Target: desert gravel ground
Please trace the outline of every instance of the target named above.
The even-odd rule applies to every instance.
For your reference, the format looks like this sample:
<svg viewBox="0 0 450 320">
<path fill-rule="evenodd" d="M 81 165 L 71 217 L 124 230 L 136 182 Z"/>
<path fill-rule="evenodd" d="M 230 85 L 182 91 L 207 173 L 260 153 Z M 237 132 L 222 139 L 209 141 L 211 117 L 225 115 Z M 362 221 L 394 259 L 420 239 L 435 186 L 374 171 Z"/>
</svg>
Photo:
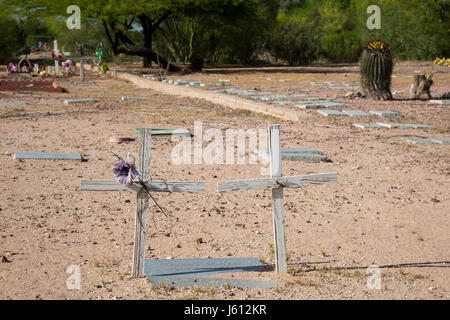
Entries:
<svg viewBox="0 0 450 320">
<path fill-rule="evenodd" d="M 206 68 L 204 73 L 169 76 L 208 82 L 230 79 L 233 86 L 245 89 L 257 88 L 275 93 L 307 93 L 312 96 L 338 98 L 352 109 L 384 109 L 400 111 L 405 117 L 390 121 L 433 125 L 434 129 L 405 130 L 401 129 L 363 130 L 353 127 L 352 122 L 383 122 L 376 116 L 362 120 L 346 117 L 332 120 L 309 110 L 300 122 L 285 121 L 245 111 L 233 110 L 198 99 L 188 99 L 135 88 L 126 82 L 109 77 L 89 74 L 89 84 L 74 84 L 75 79 L 59 81 L 68 93 L 24 93 L 0 92 L 0 101 L 27 101 L 27 106 L 0 107 L 0 254 L 0 299 L 450 299 L 450 195 L 450 147 L 446 145 L 416 145 L 403 141 L 405 137 L 450 137 L 450 111 L 448 105 L 432 105 L 425 101 L 409 101 L 406 93 L 389 102 L 344 98 L 346 91 L 322 86 L 312 86 L 310 82 L 333 81 L 358 85 L 357 65 L 302 68 L 256 68 L 250 69 Z M 286 244 L 289 255 L 289 274 L 277 275 L 274 271 L 271 191 L 250 191 L 220 194 L 216 192 L 217 181 L 261 177 L 261 164 L 210 165 L 206 164 L 174 165 L 169 154 L 176 143 L 169 137 L 153 137 L 152 142 L 151 175 L 153 179 L 206 182 L 206 192 L 201 194 L 156 194 L 157 201 L 171 213 L 168 219 L 151 206 L 146 256 L 153 259 L 207 257 L 257 257 L 267 265 L 265 271 L 231 275 L 235 277 L 278 281 L 281 286 L 269 289 L 151 287 L 146 278 L 131 278 L 135 205 L 135 194 L 124 192 L 80 192 L 80 179 L 113 179 L 111 168 L 116 160 L 110 151 L 124 156 L 128 152 L 137 157 L 138 142 L 110 143 L 110 136 L 137 138 L 132 129 L 139 126 L 194 128 L 194 121 L 201 121 L 204 129 L 266 129 L 269 123 L 280 123 L 282 147 L 315 147 L 332 161 L 317 163 L 283 161 L 283 175 L 338 172 L 338 184 L 285 190 Z M 437 96 L 449 91 L 450 76 L 448 68 L 437 68 L 429 64 L 407 63 L 396 65 L 392 89 L 407 91 L 416 71 L 442 70 L 434 78 L 433 95 Z M 88 161 L 13 160 L 14 151 L 53 151 L 78 152 Z M 81 271 L 81 290 L 68 290 L 66 267 L 77 264 Z M 381 267 L 381 290 L 369 289 L 367 267 L 372 265 Z M 80 97 L 99 98 L 95 104 L 64 105 L 64 99 Z M 150 97 L 149 101 L 120 101 L 120 95 Z M 141 71 L 135 66 L 119 66 L 132 72 L 155 73 L 156 69 Z"/>
</svg>

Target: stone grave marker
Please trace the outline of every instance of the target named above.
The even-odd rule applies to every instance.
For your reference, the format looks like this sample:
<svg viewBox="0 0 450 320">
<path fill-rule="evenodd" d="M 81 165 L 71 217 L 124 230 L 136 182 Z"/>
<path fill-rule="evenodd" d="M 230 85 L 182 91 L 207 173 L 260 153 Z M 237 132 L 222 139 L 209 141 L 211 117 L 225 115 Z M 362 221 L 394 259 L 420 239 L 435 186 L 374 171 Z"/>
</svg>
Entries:
<svg viewBox="0 0 450 320">
<path fill-rule="evenodd" d="M 402 117 L 402 113 L 396 111 L 384 110 L 370 110 L 369 112 L 375 115 L 382 117 Z"/>
<path fill-rule="evenodd" d="M 391 128 L 410 129 L 429 129 L 434 127 L 432 126 L 420 124 L 412 124 L 394 123 L 376 123 L 379 125 L 383 126 L 387 128 Z"/>
<path fill-rule="evenodd" d="M 447 99 L 446 101 L 445 99 L 441 100 L 431 99 L 433 100 L 429 100 L 429 103 L 432 104 L 446 104 L 444 105 L 450 104 L 450 100 Z"/>
<path fill-rule="evenodd" d="M 152 100 L 148 97 L 138 97 L 126 96 L 122 96 L 121 99 L 123 101 L 128 101 L 132 100 L 141 101 L 145 101 Z"/>
<path fill-rule="evenodd" d="M 417 138 L 405 138 L 406 141 L 416 144 L 444 144 L 449 145 L 450 143 L 450 137 L 441 137 L 439 138 L 421 138 L 423 139 Z"/>
<path fill-rule="evenodd" d="M 189 130 L 182 128 L 150 128 L 152 131 L 152 136 L 170 136 L 174 135 L 175 136 L 187 136 L 191 137 L 192 135 L 189 131 Z M 134 132 L 139 135 L 140 129 L 138 128 L 134 128 Z"/>
<path fill-rule="evenodd" d="M 370 117 L 370 114 L 367 113 L 361 110 L 342 110 L 342 112 L 352 117 Z"/>
<path fill-rule="evenodd" d="M 328 117 L 345 116 L 346 116 L 346 114 L 342 112 L 337 110 L 321 109 L 316 111 L 318 112 L 318 113 Z"/>
<path fill-rule="evenodd" d="M 326 156 L 319 153 L 319 151 L 313 148 L 281 148 L 281 156 L 282 160 L 297 161 L 315 162 L 326 161 L 328 160 Z M 269 157 L 269 149 L 257 149 L 255 152 L 261 157 Z"/>
<path fill-rule="evenodd" d="M 168 285 L 188 287 L 193 286 L 213 286 L 217 287 L 229 285 L 234 287 L 269 288 L 275 287 L 271 281 L 244 279 L 210 277 L 213 275 L 231 273 L 252 272 L 262 271 L 264 268 L 259 259 L 255 258 L 196 258 L 194 259 L 180 259 L 148 260 L 145 261 L 144 272 L 149 277 L 150 281 L 154 286 L 163 285 Z"/>
<path fill-rule="evenodd" d="M 66 105 L 72 104 L 83 103 L 93 103 L 97 102 L 97 100 L 93 98 L 82 98 L 80 99 L 68 99 L 64 100 L 64 101 Z"/>
<path fill-rule="evenodd" d="M 378 124 L 366 123 L 353 123 L 352 125 L 359 128 L 364 129 L 382 129 L 387 127 Z"/>
<path fill-rule="evenodd" d="M 17 106 L 23 106 L 27 104 L 26 102 L 0 102 L 0 107 Z"/>
<path fill-rule="evenodd" d="M 60 160 L 67 160 L 82 161 L 82 158 L 80 154 L 76 153 L 54 152 L 35 152 L 21 151 L 17 151 L 16 153 L 15 151 L 13 158 L 16 159 L 27 159 Z"/>
</svg>

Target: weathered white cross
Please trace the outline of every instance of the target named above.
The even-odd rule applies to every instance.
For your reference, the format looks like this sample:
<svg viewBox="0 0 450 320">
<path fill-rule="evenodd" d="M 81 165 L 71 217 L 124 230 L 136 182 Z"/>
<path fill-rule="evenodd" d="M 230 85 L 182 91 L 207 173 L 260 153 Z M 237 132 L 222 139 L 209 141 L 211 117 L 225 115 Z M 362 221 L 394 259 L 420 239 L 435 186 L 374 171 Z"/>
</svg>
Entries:
<svg viewBox="0 0 450 320">
<path fill-rule="evenodd" d="M 56 38 L 54 41 L 54 47 L 53 51 L 55 56 L 56 57 L 57 57 L 58 53 L 58 44 Z M 58 74 L 59 70 L 59 62 L 57 58 L 56 59 L 55 57 L 55 74 Z"/>
<path fill-rule="evenodd" d="M 284 209 L 283 188 L 294 188 L 312 185 L 337 183 L 337 173 L 314 174 L 295 176 L 282 176 L 281 156 L 280 135 L 280 128 L 279 124 L 269 125 L 269 141 L 270 163 L 270 178 L 264 178 L 218 182 L 218 192 L 224 192 L 261 189 L 272 189 L 273 226 L 274 230 L 275 254 L 275 263 L 277 273 L 286 273 L 287 271 L 284 218 Z"/>
<path fill-rule="evenodd" d="M 91 180 L 81 180 L 81 190 L 92 191 L 133 191 L 137 193 L 137 204 L 134 239 L 134 249 L 132 273 L 134 277 L 139 277 L 144 276 L 144 265 L 147 229 L 148 209 L 148 195 L 144 187 L 139 183 L 134 183 L 127 187 L 115 181 Z M 151 128 L 140 128 L 139 132 L 140 136 L 139 143 L 139 155 L 138 170 L 141 174 L 140 179 L 145 182 L 146 187 L 149 192 L 184 192 L 199 193 L 204 191 L 204 182 L 182 182 L 150 181 L 150 158 L 151 132 Z"/>
</svg>

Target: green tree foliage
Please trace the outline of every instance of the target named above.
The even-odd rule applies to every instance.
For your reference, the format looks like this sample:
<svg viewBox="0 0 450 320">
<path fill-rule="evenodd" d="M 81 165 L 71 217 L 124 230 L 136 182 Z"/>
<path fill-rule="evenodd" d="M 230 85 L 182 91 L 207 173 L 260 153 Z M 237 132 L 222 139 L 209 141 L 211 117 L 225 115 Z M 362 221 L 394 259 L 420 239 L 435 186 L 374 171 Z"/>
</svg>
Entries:
<svg viewBox="0 0 450 320">
<path fill-rule="evenodd" d="M 450 2 L 446 0 L 412 0 L 408 1 L 392 0 L 282 0 L 280 4 L 280 12 L 277 24 L 270 34 L 268 50 L 277 58 L 290 63 L 307 63 L 311 61 L 326 60 L 333 62 L 356 62 L 363 48 L 370 40 L 381 39 L 389 42 L 396 59 L 432 59 L 437 56 L 449 56 L 450 30 Z M 368 17 L 367 8 L 371 5 L 378 5 L 381 10 L 381 30 L 369 30 L 366 25 Z"/>
<path fill-rule="evenodd" d="M 327 60 L 333 62 L 352 62 L 357 61 L 362 48 L 358 34 L 354 31 L 356 27 L 353 17 L 354 8 L 349 1 L 342 0 L 338 1 L 328 1 L 292 0 L 282 2 L 276 25 L 272 32 L 268 42 L 268 49 L 275 57 L 291 64 L 302 64 L 320 60 Z"/>
<path fill-rule="evenodd" d="M 389 42 L 395 58 L 401 60 L 414 59 L 420 60 L 423 59 L 433 60 L 436 56 L 449 56 L 450 32 L 449 18 L 450 6 L 450 2 L 446 0 L 410 0 L 406 1 L 392 0 L 353 0 L 358 21 L 358 29 L 362 43 L 366 43 L 371 40 L 378 39 L 382 39 Z M 373 4 L 379 6 L 381 10 L 381 30 L 369 30 L 366 26 L 366 10 L 368 6 Z"/>
<path fill-rule="evenodd" d="M 226 0 L 0 0 L 0 11 L 2 15 L 0 22 L 0 59 L 8 59 L 21 47 L 37 43 L 36 34 L 55 35 L 64 51 L 73 51 L 74 43 L 83 43 L 92 50 L 101 40 L 107 58 L 113 56 L 128 56 L 142 58 L 145 66 L 158 61 L 165 67 L 165 58 L 178 62 L 187 63 L 197 60 L 226 63 L 249 63 L 257 59 L 261 53 L 269 53 L 280 62 L 292 64 L 302 64 L 325 61 L 336 62 L 356 62 L 364 47 L 370 40 L 381 39 L 389 42 L 395 59 L 433 59 L 438 56 L 450 56 L 450 1 L 445 0 Z M 77 4 L 81 10 L 81 30 L 68 30 L 65 21 L 68 16 L 66 12 L 68 5 Z M 369 16 L 366 11 L 369 5 L 378 5 L 381 9 L 381 30 L 369 30 L 365 24 Z"/>
<path fill-rule="evenodd" d="M 20 26 L 16 19 L 4 15 L 0 15 L 0 64 L 6 64 L 11 62 L 15 54 L 20 50 L 24 43 L 23 34 Z"/>
<path fill-rule="evenodd" d="M 277 25 L 272 29 L 267 41 L 266 47 L 273 56 L 279 60 L 288 62 L 290 64 L 304 64 L 313 62 L 318 56 L 319 49 L 318 44 L 319 37 L 314 31 L 317 27 L 316 21 L 298 11 L 288 14 L 281 11 L 280 12 L 277 17 Z"/>
<path fill-rule="evenodd" d="M 162 23 L 160 32 L 156 35 L 155 40 L 158 51 L 166 53 L 172 60 L 184 62 L 190 61 L 193 55 L 202 57 L 211 62 L 240 63 L 248 63 L 254 59 L 258 49 L 263 48 L 264 36 L 274 22 L 278 6 L 275 0 L 247 0 L 237 5 L 219 13 L 213 12 L 194 12 L 188 15 L 171 16 Z"/>
</svg>

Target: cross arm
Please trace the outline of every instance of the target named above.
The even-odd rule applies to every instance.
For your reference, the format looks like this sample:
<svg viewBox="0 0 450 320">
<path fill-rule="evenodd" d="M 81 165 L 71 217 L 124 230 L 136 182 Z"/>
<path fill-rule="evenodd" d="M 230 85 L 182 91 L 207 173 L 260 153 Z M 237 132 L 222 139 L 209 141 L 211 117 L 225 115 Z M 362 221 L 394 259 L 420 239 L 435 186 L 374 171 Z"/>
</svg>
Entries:
<svg viewBox="0 0 450 320">
<path fill-rule="evenodd" d="M 179 182 L 157 181 L 150 181 L 146 182 L 147 189 L 151 192 L 184 192 L 197 193 L 204 192 L 205 190 L 204 182 Z M 81 185 L 80 190 L 91 191 L 126 191 L 139 192 L 142 188 L 138 181 L 129 186 L 125 186 L 115 181 L 95 180 L 81 180 Z"/>
<path fill-rule="evenodd" d="M 304 186 L 324 184 L 330 184 L 337 183 L 337 173 L 325 173 L 323 174 L 314 174 L 295 176 L 291 176 L 267 178 L 227 181 L 218 182 L 218 192 L 228 192 L 242 190 L 269 189 L 277 188 L 281 187 L 296 188 Z"/>
</svg>

